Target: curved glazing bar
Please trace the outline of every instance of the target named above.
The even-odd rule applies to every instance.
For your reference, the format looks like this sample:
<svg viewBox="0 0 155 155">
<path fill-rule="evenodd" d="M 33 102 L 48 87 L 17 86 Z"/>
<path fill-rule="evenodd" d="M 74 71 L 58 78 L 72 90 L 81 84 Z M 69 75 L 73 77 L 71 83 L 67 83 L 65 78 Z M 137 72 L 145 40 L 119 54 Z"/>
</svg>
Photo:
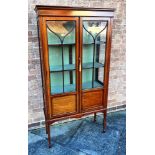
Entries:
<svg viewBox="0 0 155 155">
<path fill-rule="evenodd" d="M 83 22 L 83 28 L 92 36 L 94 40 L 98 37 L 100 33 L 106 29 L 107 25 L 107 21 L 104 23 L 106 23 L 104 27 L 102 25 L 102 28 L 99 24 L 97 25 L 96 23 L 96 27 L 94 24 L 91 24 L 91 27 L 88 27 L 88 31 L 84 24 Z M 101 22 L 102 24 L 102 21 L 85 21 L 83 21 L 88 23 L 89 22 L 95 23 L 96 22 Z M 96 34 L 94 37 L 93 33 Z"/>
<path fill-rule="evenodd" d="M 74 28 L 73 26 L 72 29 L 65 34 L 66 33 L 59 34 L 53 31 L 48 25 L 49 24 L 46 24 L 48 29 L 53 33 L 60 39 L 62 45 L 63 43 L 63 42 L 66 36 L 70 34 L 75 28 L 75 24 L 74 26 L 73 24 Z M 61 31 L 60 30 L 60 32 L 61 32 Z"/>
<path fill-rule="evenodd" d="M 91 35 L 95 43 L 95 39 L 91 32 L 89 32 L 85 27 L 83 23 L 83 28 Z"/>
<path fill-rule="evenodd" d="M 62 40 L 60 36 L 49 28 L 48 24 L 46 24 L 49 31 L 56 35 L 60 40 L 62 44 Z"/>
</svg>

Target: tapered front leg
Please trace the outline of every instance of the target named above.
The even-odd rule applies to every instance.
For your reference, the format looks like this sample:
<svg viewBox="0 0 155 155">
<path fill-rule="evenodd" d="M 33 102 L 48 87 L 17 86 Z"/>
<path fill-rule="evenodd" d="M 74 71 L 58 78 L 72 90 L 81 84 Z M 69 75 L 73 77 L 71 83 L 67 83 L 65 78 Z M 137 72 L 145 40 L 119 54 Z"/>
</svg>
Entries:
<svg viewBox="0 0 155 155">
<path fill-rule="evenodd" d="M 45 108 L 43 108 L 44 113 L 45 117 L 45 122 L 46 134 L 48 134 L 48 125 L 46 121 L 47 119 L 46 120 L 47 116 L 46 118 Z"/>
<path fill-rule="evenodd" d="M 94 122 L 96 122 L 96 113 L 94 113 Z"/>
<path fill-rule="evenodd" d="M 50 124 L 47 125 L 48 133 L 48 143 L 50 149 L 51 147 L 51 143 L 50 130 Z"/>
<path fill-rule="evenodd" d="M 107 110 L 104 110 L 103 112 L 104 116 L 103 123 L 103 131 L 105 134 L 106 130 L 106 122 L 107 114 Z"/>
</svg>

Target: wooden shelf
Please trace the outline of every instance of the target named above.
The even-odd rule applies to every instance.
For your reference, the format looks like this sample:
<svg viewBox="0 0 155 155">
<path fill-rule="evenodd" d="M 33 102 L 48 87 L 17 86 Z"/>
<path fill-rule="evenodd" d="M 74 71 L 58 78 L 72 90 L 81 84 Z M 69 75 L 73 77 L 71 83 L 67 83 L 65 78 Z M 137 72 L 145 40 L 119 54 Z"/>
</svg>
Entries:
<svg viewBox="0 0 155 155">
<path fill-rule="evenodd" d="M 63 86 L 55 86 L 51 87 L 51 94 L 58 94 L 63 93 Z M 76 91 L 75 84 L 71 84 L 67 85 L 64 85 L 64 92 L 75 92 Z"/>
<path fill-rule="evenodd" d="M 97 41 L 95 44 L 98 45 L 102 44 L 106 44 L 106 42 L 100 41 L 101 42 Z M 91 43 L 83 43 L 83 45 L 90 45 L 94 44 L 93 42 Z"/>
<path fill-rule="evenodd" d="M 65 44 L 48 44 L 48 46 L 72 46 L 76 44 L 74 43 L 69 43 Z"/>
<path fill-rule="evenodd" d="M 50 66 L 50 72 L 59 72 L 63 71 L 62 66 L 63 65 L 58 65 L 56 66 Z M 64 71 L 70 71 L 75 70 L 75 64 L 66 64 L 68 65 L 64 65 Z M 93 63 L 83 63 L 82 66 L 83 69 L 86 69 L 93 68 Z M 100 63 L 95 62 L 94 64 L 94 68 L 104 67 L 104 65 Z"/>
<path fill-rule="evenodd" d="M 83 91 L 85 89 L 92 89 L 92 81 L 88 82 L 82 83 L 82 87 Z M 96 81 L 94 81 L 94 88 L 103 87 L 103 84 L 100 83 Z"/>
<path fill-rule="evenodd" d="M 68 43 L 64 44 L 48 44 L 48 46 L 72 46 L 77 44 L 75 43 Z M 107 42 L 96 42 L 96 45 L 105 44 Z M 91 43 L 83 43 L 83 45 L 90 45 L 95 44 L 93 42 Z"/>
<path fill-rule="evenodd" d="M 83 63 L 82 68 L 85 69 L 93 68 L 93 63 Z M 94 64 L 94 68 L 104 67 L 104 64 L 103 64 L 96 62 Z"/>
<path fill-rule="evenodd" d="M 62 66 L 63 65 L 58 65 L 56 66 L 50 66 L 50 72 L 58 72 L 63 71 Z M 75 64 L 66 64 L 68 65 L 64 65 L 64 71 L 68 71 L 75 70 Z"/>
<path fill-rule="evenodd" d="M 63 93 L 63 86 L 55 86 L 51 87 L 51 94 L 58 94 Z M 68 85 L 64 85 L 64 92 L 75 92 L 76 91 L 76 87 L 75 84 L 70 84 Z M 92 89 L 92 81 L 88 82 L 86 82 L 82 84 L 82 88 L 83 90 L 86 89 Z M 100 83 L 96 81 L 94 81 L 94 88 L 103 87 L 103 84 Z"/>
</svg>

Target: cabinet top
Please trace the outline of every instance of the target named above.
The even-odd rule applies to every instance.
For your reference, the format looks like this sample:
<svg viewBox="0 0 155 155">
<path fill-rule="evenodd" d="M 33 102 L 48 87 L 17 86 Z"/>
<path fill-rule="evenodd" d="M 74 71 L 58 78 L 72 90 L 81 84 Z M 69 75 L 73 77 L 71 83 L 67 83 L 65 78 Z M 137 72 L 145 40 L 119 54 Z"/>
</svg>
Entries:
<svg viewBox="0 0 155 155">
<path fill-rule="evenodd" d="M 89 8 L 83 7 L 75 7 L 61 6 L 57 6 L 41 5 L 36 5 L 35 10 L 38 16 L 51 16 L 58 15 L 63 16 L 61 15 L 70 16 L 106 16 L 113 17 L 113 14 L 115 10 L 114 8 L 93 8 L 87 7 Z M 62 12 L 64 13 L 62 14 L 60 13 Z M 66 13 L 68 14 L 63 14 Z"/>
<path fill-rule="evenodd" d="M 97 11 L 112 11 L 112 12 L 116 10 L 113 8 L 95 8 L 87 7 L 89 8 L 83 7 L 77 7 L 63 6 L 56 6 L 42 5 L 36 5 L 35 10 L 35 11 L 43 9 L 54 9 L 69 10 L 90 10 L 94 11 L 92 10 Z"/>
</svg>

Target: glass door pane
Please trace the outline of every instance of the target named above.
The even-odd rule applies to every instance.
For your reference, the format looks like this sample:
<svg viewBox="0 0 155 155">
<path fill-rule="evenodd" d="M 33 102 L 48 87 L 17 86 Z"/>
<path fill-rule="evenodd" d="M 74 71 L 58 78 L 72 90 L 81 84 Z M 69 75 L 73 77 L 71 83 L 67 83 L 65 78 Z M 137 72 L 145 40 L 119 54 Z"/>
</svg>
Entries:
<svg viewBox="0 0 155 155">
<path fill-rule="evenodd" d="M 103 84 L 104 78 L 104 69 L 105 57 L 106 41 L 107 23 L 107 21 L 99 20 L 84 20 L 83 23 L 83 42 L 82 61 L 82 89 L 89 89 L 94 88 L 103 87 L 104 83 Z"/>
<path fill-rule="evenodd" d="M 76 86 L 75 79 L 76 73 L 75 75 L 76 66 L 75 61 L 76 63 L 75 46 L 76 42 L 75 41 L 75 21 L 63 21 L 57 20 L 59 21 L 48 21 L 46 22 L 47 30 L 48 44 L 49 62 L 50 76 L 51 90 L 51 94 L 58 94 L 66 92 L 72 92 L 76 91 Z"/>
</svg>

